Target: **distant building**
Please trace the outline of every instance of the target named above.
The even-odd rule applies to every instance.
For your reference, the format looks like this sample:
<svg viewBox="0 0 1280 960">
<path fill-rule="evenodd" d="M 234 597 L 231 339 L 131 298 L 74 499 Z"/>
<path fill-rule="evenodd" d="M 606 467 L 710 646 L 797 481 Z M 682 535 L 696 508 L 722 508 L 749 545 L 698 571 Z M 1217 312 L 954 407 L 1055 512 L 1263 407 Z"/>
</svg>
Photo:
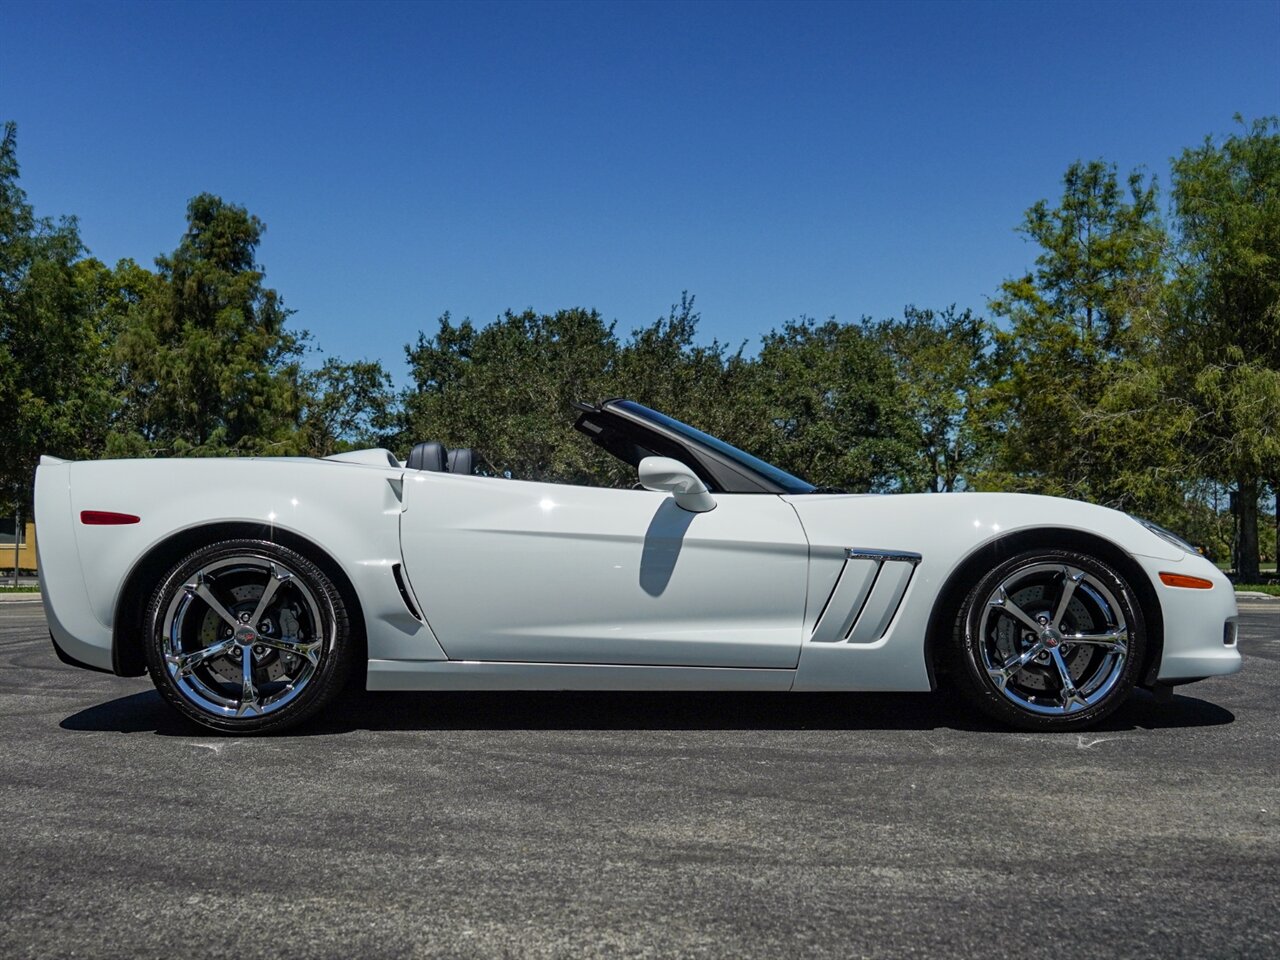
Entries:
<svg viewBox="0 0 1280 960">
<path fill-rule="evenodd" d="M 15 564 L 15 517 L 0 518 L 0 582 L 5 574 L 12 571 Z M 26 522 L 18 539 L 16 555 L 18 567 L 23 570 L 35 571 L 37 566 L 36 551 L 35 526 L 33 522 Z"/>
</svg>

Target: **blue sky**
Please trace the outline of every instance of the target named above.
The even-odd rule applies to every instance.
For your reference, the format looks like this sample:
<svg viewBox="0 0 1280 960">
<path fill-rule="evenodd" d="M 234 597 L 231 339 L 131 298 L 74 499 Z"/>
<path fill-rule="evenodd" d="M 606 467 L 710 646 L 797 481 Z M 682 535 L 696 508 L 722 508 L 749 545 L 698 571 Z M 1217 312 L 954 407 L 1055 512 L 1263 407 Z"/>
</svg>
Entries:
<svg viewBox="0 0 1280 960">
<path fill-rule="evenodd" d="M 93 255 L 144 262 L 177 245 L 187 199 L 207 190 L 246 206 L 269 225 L 260 256 L 269 278 L 327 354 L 384 359 L 402 382 L 404 345 L 445 310 L 484 322 L 506 309 L 594 306 L 626 332 L 663 314 L 686 288 L 698 297 L 704 339 L 747 340 L 800 314 L 886 317 L 908 304 L 983 308 L 1002 279 L 1027 269 L 1035 253 L 1014 231 L 1024 209 L 1040 197 L 1055 196 L 1062 171 L 1073 159 L 1101 157 L 1166 177 L 1169 156 L 1233 126 L 1232 115 L 1280 114 L 1280 3 L 535 4 L 0 4 L 0 118 L 18 121 L 23 183 L 40 214 L 76 214 Z"/>
</svg>

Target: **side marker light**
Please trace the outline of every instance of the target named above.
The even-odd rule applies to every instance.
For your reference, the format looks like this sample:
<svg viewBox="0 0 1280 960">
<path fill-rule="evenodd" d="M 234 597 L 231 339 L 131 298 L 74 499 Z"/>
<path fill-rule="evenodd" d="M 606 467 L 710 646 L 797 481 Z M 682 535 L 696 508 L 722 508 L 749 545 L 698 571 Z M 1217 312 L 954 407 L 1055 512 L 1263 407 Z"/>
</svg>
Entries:
<svg viewBox="0 0 1280 960">
<path fill-rule="evenodd" d="M 1198 577 L 1175 573 L 1161 572 L 1159 576 L 1161 581 L 1167 586 L 1191 589 L 1211 589 L 1214 585 L 1212 581 Z"/>
<path fill-rule="evenodd" d="M 86 525 L 118 525 L 135 524 L 140 522 L 140 518 L 134 515 L 108 511 L 85 510 L 80 513 L 81 522 Z"/>
</svg>

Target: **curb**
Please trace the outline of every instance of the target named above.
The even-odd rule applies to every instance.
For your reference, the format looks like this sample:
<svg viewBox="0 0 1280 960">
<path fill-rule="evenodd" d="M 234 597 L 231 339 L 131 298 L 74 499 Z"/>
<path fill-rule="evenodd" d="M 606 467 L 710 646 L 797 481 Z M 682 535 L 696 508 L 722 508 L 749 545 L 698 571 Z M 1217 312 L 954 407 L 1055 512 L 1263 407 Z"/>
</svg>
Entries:
<svg viewBox="0 0 1280 960">
<path fill-rule="evenodd" d="M 1235 591 L 1235 595 L 1238 599 L 1257 600 L 1275 601 L 1280 600 L 1280 597 L 1265 593 L 1253 591 Z"/>
<path fill-rule="evenodd" d="M 41 594 L 37 591 L 33 592 L 8 592 L 0 593 L 0 604 L 6 603 L 41 602 Z"/>
</svg>

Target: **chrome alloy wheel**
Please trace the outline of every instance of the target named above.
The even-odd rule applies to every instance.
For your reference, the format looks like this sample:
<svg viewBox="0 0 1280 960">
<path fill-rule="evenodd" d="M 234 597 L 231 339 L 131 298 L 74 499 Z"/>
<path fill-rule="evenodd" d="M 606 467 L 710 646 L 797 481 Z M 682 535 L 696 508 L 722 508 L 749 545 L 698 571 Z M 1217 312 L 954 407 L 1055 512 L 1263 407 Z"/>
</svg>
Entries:
<svg viewBox="0 0 1280 960">
<path fill-rule="evenodd" d="M 204 713 L 221 718 L 253 718 L 276 712 L 297 698 L 315 676 L 331 638 L 333 616 L 324 616 L 316 595 L 303 577 L 278 560 L 250 553 L 220 558 L 197 570 L 175 592 L 164 613 L 161 640 L 163 662 L 173 686 L 184 699 Z"/>
<path fill-rule="evenodd" d="M 1016 568 L 1003 578 L 987 596 L 979 621 L 977 643 L 987 676 L 998 691 L 1018 709 L 1041 715 L 1072 715 L 1103 702 L 1123 676 L 1129 652 L 1130 635 L 1121 604 L 1100 578 L 1071 564 L 1039 562 Z"/>
</svg>

